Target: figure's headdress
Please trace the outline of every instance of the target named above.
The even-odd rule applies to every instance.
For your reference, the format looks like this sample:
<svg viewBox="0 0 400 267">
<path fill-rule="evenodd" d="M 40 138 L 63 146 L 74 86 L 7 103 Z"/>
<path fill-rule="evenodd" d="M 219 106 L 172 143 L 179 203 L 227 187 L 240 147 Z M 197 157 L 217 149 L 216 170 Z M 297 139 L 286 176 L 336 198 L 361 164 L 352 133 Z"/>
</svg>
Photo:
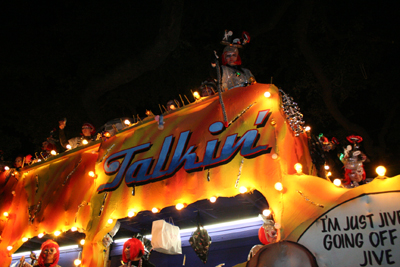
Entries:
<svg viewBox="0 0 400 267">
<path fill-rule="evenodd" d="M 235 61 L 235 65 L 241 65 L 241 59 L 239 53 L 238 48 L 241 48 L 246 44 L 250 42 L 250 36 L 247 32 L 243 31 L 241 38 L 233 38 L 233 33 L 234 32 L 225 30 L 225 33 L 223 38 L 221 42 L 221 44 L 226 45 L 223 51 L 222 58 L 222 64 L 225 65 L 227 64 L 226 59 L 226 57 L 225 57 L 228 52 L 232 52 L 237 54 L 237 60 Z"/>
<path fill-rule="evenodd" d="M 129 239 L 124 243 L 122 255 L 122 259 L 125 263 L 129 261 L 128 260 L 124 252 L 127 246 L 129 246 L 130 250 L 130 260 L 132 260 L 136 258 L 137 257 L 142 257 L 144 254 L 145 253 L 143 244 L 139 239 L 135 238 L 130 238 L 132 239 Z"/>
</svg>

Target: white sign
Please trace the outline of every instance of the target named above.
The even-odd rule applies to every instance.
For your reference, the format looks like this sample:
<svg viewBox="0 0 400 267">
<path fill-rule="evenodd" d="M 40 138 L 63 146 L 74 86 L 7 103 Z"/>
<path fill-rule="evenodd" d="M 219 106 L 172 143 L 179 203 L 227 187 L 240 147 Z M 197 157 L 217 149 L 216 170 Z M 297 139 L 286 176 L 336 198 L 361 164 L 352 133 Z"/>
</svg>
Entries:
<svg viewBox="0 0 400 267">
<path fill-rule="evenodd" d="M 400 192 L 392 192 L 390 193 L 384 193 L 364 195 L 346 202 L 338 206 L 326 213 L 313 223 L 300 238 L 297 242 L 308 248 L 315 256 L 320 267 L 327 266 L 360 267 L 369 266 L 400 266 L 400 255 L 399 251 L 400 243 Z"/>
</svg>

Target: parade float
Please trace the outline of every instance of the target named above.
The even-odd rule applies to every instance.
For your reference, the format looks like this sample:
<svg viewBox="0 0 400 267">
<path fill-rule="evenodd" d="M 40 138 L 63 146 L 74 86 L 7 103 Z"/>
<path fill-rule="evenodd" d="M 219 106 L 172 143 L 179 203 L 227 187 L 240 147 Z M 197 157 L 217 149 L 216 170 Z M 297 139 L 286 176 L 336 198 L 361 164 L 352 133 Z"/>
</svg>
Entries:
<svg viewBox="0 0 400 267">
<path fill-rule="evenodd" d="M 319 266 L 395 266 L 400 264 L 400 257 L 395 248 L 399 246 L 400 216 L 399 176 L 389 178 L 383 175 L 364 185 L 350 189 L 334 185 L 330 180 L 317 177 L 308 149 L 309 135 L 304 130 L 300 115 L 288 97 L 273 85 L 255 84 L 241 88 L 235 88 L 224 93 L 201 98 L 177 109 L 165 112 L 157 120 L 152 116 L 132 124 L 115 135 L 67 152 L 53 156 L 45 161 L 17 170 L 13 169 L 2 171 L 0 178 L 1 215 L 0 224 L 0 266 L 9 266 L 13 254 L 26 240 L 40 235 L 69 231 L 73 229 L 85 234 L 85 242 L 82 247 L 81 266 L 104 266 L 107 259 L 103 239 L 114 227 L 118 219 L 126 218 L 128 214 L 174 206 L 179 203 L 186 204 L 213 197 L 230 197 L 240 194 L 239 189 L 244 188 L 249 191 L 258 190 L 266 197 L 275 222 L 280 224 L 278 239 L 306 248 L 312 255 Z"/>
</svg>

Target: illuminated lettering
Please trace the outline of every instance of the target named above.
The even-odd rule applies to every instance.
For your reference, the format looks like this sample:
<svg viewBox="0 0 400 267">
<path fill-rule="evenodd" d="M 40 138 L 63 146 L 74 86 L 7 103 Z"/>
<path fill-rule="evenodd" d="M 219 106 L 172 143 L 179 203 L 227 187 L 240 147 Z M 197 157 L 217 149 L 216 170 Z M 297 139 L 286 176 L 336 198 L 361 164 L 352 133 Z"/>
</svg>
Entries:
<svg viewBox="0 0 400 267">
<path fill-rule="evenodd" d="M 220 141 L 217 139 L 207 141 L 202 161 L 196 151 L 196 145 L 188 146 L 191 134 L 189 130 L 180 133 L 178 140 L 172 152 L 171 149 L 174 143 L 174 137 L 172 135 L 165 137 L 160 151 L 157 157 L 151 157 L 144 159 L 133 161 L 135 155 L 150 149 L 151 143 L 144 144 L 115 153 L 108 158 L 104 163 L 104 170 L 107 175 L 115 175 L 114 179 L 110 182 L 99 186 L 97 190 L 100 193 L 106 191 L 112 191 L 118 188 L 124 177 L 127 186 L 132 186 L 144 184 L 167 178 L 172 176 L 182 168 L 186 171 L 191 172 L 212 166 L 214 167 L 228 162 L 234 158 L 239 151 L 242 157 L 251 158 L 271 151 L 270 145 L 263 145 L 257 146 L 257 142 L 259 138 L 259 134 L 258 130 L 254 129 L 248 131 L 240 137 L 236 134 L 228 135 L 225 140 L 218 156 L 218 150 Z M 222 130 L 219 122 L 215 122 L 208 127 L 211 134 L 219 134 Z M 171 157 L 170 162 L 168 167 L 169 157 Z"/>
</svg>

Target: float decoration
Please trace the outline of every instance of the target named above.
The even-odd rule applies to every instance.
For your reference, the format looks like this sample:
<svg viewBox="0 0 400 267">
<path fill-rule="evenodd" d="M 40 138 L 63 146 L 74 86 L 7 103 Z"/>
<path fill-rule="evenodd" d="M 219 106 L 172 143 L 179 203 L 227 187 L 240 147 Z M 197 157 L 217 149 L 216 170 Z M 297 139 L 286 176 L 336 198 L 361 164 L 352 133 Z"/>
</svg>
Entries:
<svg viewBox="0 0 400 267">
<path fill-rule="evenodd" d="M 89 145 L 53 156 L 44 162 L 34 164 L 19 170 L 0 171 L 0 249 L 1 267 L 9 267 L 11 256 L 23 244 L 22 237 L 30 238 L 41 235 L 66 232 L 74 228 L 86 235 L 82 253 L 82 266 L 103 266 L 105 260 L 103 255 L 105 247 L 102 243 L 103 237 L 113 229 L 118 219 L 127 217 L 129 211 L 139 212 L 159 208 L 174 206 L 178 203 L 190 203 L 213 197 L 231 197 L 240 194 L 235 185 L 242 160 L 246 162 L 240 172 L 240 185 L 251 191 L 256 189 L 268 198 L 269 207 L 273 212 L 275 222 L 281 225 L 278 234 L 281 240 L 300 243 L 315 255 L 320 266 L 358 266 L 363 263 L 363 256 L 378 255 L 383 249 L 386 262 L 400 263 L 400 254 L 391 254 L 399 245 L 400 239 L 387 239 L 383 247 L 375 248 L 367 243 L 370 234 L 379 230 L 381 215 L 383 219 L 382 231 L 400 233 L 400 225 L 396 217 L 400 208 L 400 177 L 376 179 L 367 184 L 351 189 L 337 187 L 327 180 L 314 176 L 312 163 L 308 148 L 308 135 L 299 130 L 297 135 L 287 121 L 279 90 L 273 85 L 256 84 L 241 88 L 235 88 L 224 93 L 227 117 L 235 119 L 226 129 L 219 99 L 216 95 L 207 97 L 163 115 L 165 121 L 164 130 L 159 131 L 157 122 L 150 117 L 137 124 L 122 130 L 107 140 L 93 142 Z M 375 216 L 370 216 L 374 224 L 363 230 L 364 245 L 350 249 L 330 247 L 329 238 L 346 233 L 346 218 L 369 218 L 369 212 Z M 291 102 L 286 99 L 288 113 L 302 121 Z M 28 207 L 35 207 L 39 202 L 41 207 L 35 214 L 34 220 L 30 223 Z M 330 221 L 331 233 L 325 232 L 322 224 Z M 297 163 L 302 164 L 302 171 L 299 175 L 293 166 Z M 279 191 L 273 189 L 278 182 L 281 186 Z M 343 259 L 354 258 L 352 265 Z M 92 171 L 97 175 L 91 178 L 88 171 Z M 212 172 L 212 179 L 207 180 L 207 175 Z M 148 198 L 153 194 L 158 194 L 158 198 Z M 269 98 L 263 95 L 269 91 Z M 132 197 L 133 186 L 136 193 Z"/>
</svg>

